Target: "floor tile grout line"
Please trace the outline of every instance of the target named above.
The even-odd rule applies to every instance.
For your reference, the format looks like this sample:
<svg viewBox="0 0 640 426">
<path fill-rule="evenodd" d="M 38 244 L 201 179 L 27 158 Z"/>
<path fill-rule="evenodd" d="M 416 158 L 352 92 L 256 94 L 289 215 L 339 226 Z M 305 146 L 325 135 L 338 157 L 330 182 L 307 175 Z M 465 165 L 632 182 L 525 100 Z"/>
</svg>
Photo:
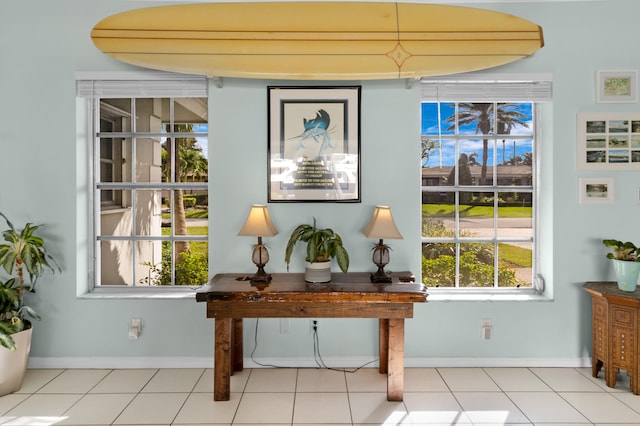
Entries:
<svg viewBox="0 0 640 426">
<path fill-rule="evenodd" d="M 550 391 L 543 391 L 547 393 L 553 393 L 557 395 L 577 412 L 584 417 L 587 422 L 592 425 L 595 424 L 585 414 L 563 397 L 562 393 L 576 393 L 581 391 L 574 391 L 570 390 L 566 391 L 556 390 L 546 381 L 534 371 L 530 368 L 525 369 L 542 381 L 545 385 L 549 387 Z M 608 395 L 614 398 L 615 400 L 628 407 L 635 413 L 639 412 L 629 405 L 619 398 L 619 396 L 628 394 L 621 391 L 619 392 L 613 392 L 601 387 L 596 391 L 585 391 L 581 393 L 591 394 Z M 120 411 L 111 424 L 116 424 L 117 420 L 128 407 L 134 399 L 144 392 L 141 392 L 158 373 L 162 369 L 156 369 L 152 377 L 146 381 L 145 385 L 137 392 L 126 392 L 135 395 L 128 404 Z M 35 395 L 52 395 L 52 394 L 40 392 L 46 384 L 39 387 L 33 391 L 25 395 L 25 399 L 21 401 L 12 407 L 8 407 L 2 415 L 6 415 L 9 412 Z M 349 408 L 351 417 L 351 422 L 353 425 L 353 416 L 351 400 L 350 396 L 353 392 L 349 388 L 348 383 L 346 383 L 346 374 L 343 372 L 345 379 L 346 392 L 349 404 Z M 75 393 L 72 395 L 81 395 L 81 398 L 65 411 L 65 413 L 74 406 L 83 398 L 91 394 L 91 390 L 95 388 L 96 384 L 88 391 L 81 393 Z M 206 373 L 206 369 L 205 369 L 195 383 L 190 392 L 181 392 L 187 394 L 187 398 L 191 395 L 195 393 L 195 387 Z M 445 384 L 450 394 L 455 396 L 455 392 L 452 391 L 450 384 L 442 376 L 440 371 L 436 368 L 438 374 Z M 571 370 L 588 379 L 590 379 L 583 370 L 581 370 L 574 368 L 568 368 L 565 370 Z M 249 369 L 249 376 L 244 383 L 242 392 L 241 393 L 241 399 L 245 392 L 251 375 L 252 369 Z M 298 394 L 297 386 L 299 379 L 299 369 L 296 370 L 296 385 L 295 394 Z M 498 385 L 499 392 L 505 395 L 510 400 L 509 396 L 505 390 Z M 63 370 L 63 371 L 47 381 L 47 384 L 68 370 Z M 240 400 L 239 402 L 231 424 L 235 422 L 238 409 L 240 405 Z M 492 381 L 497 384 L 494 378 L 483 368 L 478 368 L 489 375 Z M 114 371 L 119 369 L 114 369 L 96 383 L 100 383 Z M 406 403 L 403 401 L 404 408 L 409 416 L 408 406 L 407 408 Z M 53 395 L 70 395 L 63 392 L 57 392 Z M 184 405 L 179 408 L 176 415 L 177 416 L 184 407 Z M 528 420 L 532 423 L 531 419 L 522 412 Z M 456 398 L 456 400 L 462 410 L 462 406 Z M 166 392 L 152 392 L 160 394 Z M 173 424 L 178 417 L 174 417 Z M 520 392 L 531 392 L 529 391 L 523 390 Z M 113 394 L 113 392 L 108 392 L 105 394 Z M 120 394 L 124 392 L 116 392 L 116 394 Z M 518 405 L 514 403 L 515 406 L 519 409 Z M 294 417 L 292 416 L 292 425 L 293 423 Z M 516 392 L 520 391 L 512 391 Z M 104 393 L 96 393 L 100 394 Z"/>
<path fill-rule="evenodd" d="M 532 425 L 536 424 L 534 422 L 516 402 L 509 395 L 506 390 L 501 387 L 489 373 L 488 373 L 485 368 L 485 373 L 487 373 L 494 382 L 499 389 L 500 389 L 503 394 L 519 411 L 530 423 Z M 528 367 L 527 369 L 526 367 L 526 371 L 531 372 L 529 373 L 533 374 Z M 543 383 L 547 386 L 548 386 L 545 382 L 541 382 Z M 538 376 L 533 375 L 536 377 Z"/>
<path fill-rule="evenodd" d="M 635 409 L 631 406 L 621 399 L 617 397 L 617 394 L 624 394 L 620 392 L 613 392 L 614 388 L 610 388 L 606 387 L 608 388 L 603 388 L 603 393 L 604 393 L 614 398 L 614 399 L 630 409 L 634 412 L 640 415 L 640 411 Z M 572 368 L 576 371 L 589 379 L 594 379 L 592 375 L 587 377 L 584 373 L 577 368 Z M 578 410 L 585 418 L 589 418 L 586 415 Z M 595 424 L 594 422 L 591 423 Z"/>
<path fill-rule="evenodd" d="M 197 386 L 200 381 L 206 373 L 207 369 L 203 368 L 200 374 L 193 384 L 190 391 L 188 392 L 186 397 L 173 417 L 172 421 L 170 423 L 171 425 L 175 424 L 176 421 L 181 412 L 187 403 L 190 397 L 194 394 L 194 390 Z"/>
<path fill-rule="evenodd" d="M 548 386 L 549 386 L 556 395 L 564 401 L 590 423 L 595 426 L 595 424 L 586 414 L 581 411 L 560 394 L 561 391 L 556 390 L 551 384 L 543 380 L 543 378 L 536 375 L 538 377 Z M 578 374 L 582 374 L 574 368 L 570 368 L 570 370 L 577 372 Z M 605 393 L 603 389 L 602 393 Z"/>
<path fill-rule="evenodd" d="M 254 369 L 248 369 L 248 372 L 249 370 L 248 376 L 240 393 L 239 400 L 237 405 L 230 423 L 232 425 L 234 424 L 243 399 L 250 379 Z M 244 372 L 244 367 L 243 370 Z M 215 370 L 214 373 L 215 375 Z"/>
<path fill-rule="evenodd" d="M 140 388 L 131 399 L 114 418 L 110 425 L 116 425 L 116 422 L 129 407 L 143 392 L 144 388 L 153 380 L 153 378 L 157 376 L 161 369 L 157 368 L 151 376 Z"/>
<path fill-rule="evenodd" d="M 349 415 L 351 422 L 352 426 L 354 423 L 354 419 L 352 406 L 351 399 L 347 377 L 347 375 L 346 371 L 342 371 L 344 383 L 345 385 L 345 389 L 349 411 Z"/>
<path fill-rule="evenodd" d="M 294 385 L 294 389 L 293 402 L 291 415 L 290 424 L 293 425 L 294 423 L 295 415 L 295 411 L 297 395 L 297 387 L 299 375 L 299 370 L 300 369 L 296 368 L 296 376 Z"/>
<path fill-rule="evenodd" d="M 42 389 L 69 370 L 70 369 L 62 369 L 60 372 L 45 383 L 33 392 L 33 394 L 39 393 Z"/>
</svg>

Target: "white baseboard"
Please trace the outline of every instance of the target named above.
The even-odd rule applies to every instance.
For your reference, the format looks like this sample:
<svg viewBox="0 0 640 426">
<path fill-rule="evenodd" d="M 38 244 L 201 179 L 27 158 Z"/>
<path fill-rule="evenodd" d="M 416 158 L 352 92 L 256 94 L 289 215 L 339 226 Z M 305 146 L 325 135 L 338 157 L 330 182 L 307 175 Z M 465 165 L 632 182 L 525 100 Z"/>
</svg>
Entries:
<svg viewBox="0 0 640 426">
<path fill-rule="evenodd" d="M 409 358 L 405 359 L 405 367 L 411 368 L 426 367 L 493 367 L 573 367 L 578 368 L 591 366 L 591 358 L 448 358 Z"/>
<path fill-rule="evenodd" d="M 30 357 L 28 368 L 37 369 L 55 368 L 70 369 L 122 369 L 155 368 L 213 368 L 213 358 L 201 357 Z"/>
<path fill-rule="evenodd" d="M 213 357 L 31 357 L 28 368 L 37 369 L 57 368 L 66 369 L 122 369 L 145 368 L 213 368 Z M 591 358 L 443 358 L 405 358 L 405 367 L 410 368 L 461 367 L 591 367 Z M 243 364 L 247 368 L 280 367 L 285 368 L 316 368 L 320 367 L 313 358 L 255 358 L 255 361 L 246 357 Z M 377 358 L 369 357 L 329 358 L 323 358 L 324 366 L 332 368 L 353 368 L 366 367 L 373 368 L 379 366 Z"/>
</svg>

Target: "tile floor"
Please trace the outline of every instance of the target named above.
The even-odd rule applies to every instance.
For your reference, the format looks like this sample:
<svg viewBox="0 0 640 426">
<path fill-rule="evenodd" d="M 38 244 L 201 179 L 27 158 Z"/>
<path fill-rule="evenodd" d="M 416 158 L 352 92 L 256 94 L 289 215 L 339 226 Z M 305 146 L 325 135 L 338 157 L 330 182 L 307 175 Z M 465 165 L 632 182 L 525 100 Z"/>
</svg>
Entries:
<svg viewBox="0 0 640 426">
<path fill-rule="evenodd" d="M 607 389 L 602 378 L 592 379 L 589 368 L 406 368 L 404 402 L 386 401 L 386 379 L 376 369 L 367 368 L 350 373 L 316 369 L 246 369 L 232 377 L 231 400 L 227 402 L 212 402 L 213 371 L 209 369 L 147 369 L 115 370 L 78 369 L 60 370 L 29 370 L 21 391 L 0 398 L 0 425 L 266 425 L 466 425 L 503 426 L 507 425 L 582 426 L 640 425 L 640 397 L 629 393 L 627 376 L 621 373 L 616 389 Z"/>
</svg>

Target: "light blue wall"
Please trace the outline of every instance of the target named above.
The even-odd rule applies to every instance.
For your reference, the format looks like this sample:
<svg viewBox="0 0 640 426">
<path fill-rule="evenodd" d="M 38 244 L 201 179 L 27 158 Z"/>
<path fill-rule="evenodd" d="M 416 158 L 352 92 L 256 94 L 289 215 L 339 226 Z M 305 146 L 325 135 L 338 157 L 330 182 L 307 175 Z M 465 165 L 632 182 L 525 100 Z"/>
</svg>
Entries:
<svg viewBox="0 0 640 426">
<path fill-rule="evenodd" d="M 132 70 L 102 54 L 92 44 L 88 33 L 101 18 L 122 10 L 154 5 L 149 1 L 7 0 L 0 2 L 0 210 L 18 222 L 33 221 L 44 224 L 55 255 L 62 261 L 63 273 L 44 277 L 35 305 L 45 318 L 35 326 L 32 356 L 42 359 L 78 357 L 211 357 L 213 321 L 206 319 L 204 306 L 192 300 L 89 300 L 77 298 L 78 289 L 86 287 L 86 228 L 84 147 L 76 143 L 75 71 Z M 634 0 L 584 2 L 489 4 L 483 6 L 515 14 L 542 25 L 547 45 L 534 56 L 490 72 L 551 73 L 554 79 L 554 104 L 545 108 L 542 177 L 543 270 L 555 300 L 548 302 L 432 302 L 416 307 L 415 318 L 407 322 L 406 358 L 529 358 L 560 363 L 586 357 L 590 346 L 590 304 L 581 286 L 584 281 L 612 278 L 599 241 L 605 237 L 640 241 L 636 188 L 640 186 L 639 172 L 585 172 L 576 170 L 575 125 L 577 112 L 638 111 L 638 104 L 594 104 L 594 72 L 598 69 L 637 69 L 640 63 L 638 15 L 640 4 Z M 352 259 L 351 270 L 370 270 L 370 242 L 360 232 L 376 204 L 389 204 L 405 240 L 393 242 L 391 270 L 419 270 L 419 87 L 407 89 L 404 81 L 345 82 L 362 85 L 362 204 L 272 204 L 269 208 L 280 234 L 268 240 L 272 259 L 267 268 L 273 272 L 284 271 L 283 249 L 292 227 L 317 217 L 321 225 L 332 226 L 344 237 Z M 225 79 L 223 88 L 210 88 L 210 223 L 212 272 L 251 271 L 249 238 L 235 236 L 252 203 L 266 203 L 266 86 L 292 82 Z M 322 350 L 324 355 L 339 358 L 375 356 L 377 333 L 374 320 L 321 320 Z M 277 320 L 261 322 L 259 357 L 311 358 L 312 344 L 306 321 L 291 321 L 289 334 L 280 334 Z M 578 177 L 614 177 L 617 201 L 612 205 L 591 206 L 578 204 Z M 135 342 L 127 339 L 127 323 L 130 317 L 144 318 L 143 336 Z M 480 340 L 480 318 L 493 318 L 495 336 L 489 341 Z M 246 333 L 246 347 L 252 347 L 251 333 Z M 303 265 L 293 263 L 292 270 L 301 270 Z M 247 321 L 247 329 L 252 331 L 254 321 Z"/>
</svg>

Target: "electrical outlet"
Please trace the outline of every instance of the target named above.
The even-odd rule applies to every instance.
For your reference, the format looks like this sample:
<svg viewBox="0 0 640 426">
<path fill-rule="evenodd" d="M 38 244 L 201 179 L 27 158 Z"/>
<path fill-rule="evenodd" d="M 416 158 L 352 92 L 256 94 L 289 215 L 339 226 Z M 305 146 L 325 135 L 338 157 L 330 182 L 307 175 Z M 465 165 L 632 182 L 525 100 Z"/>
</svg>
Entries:
<svg viewBox="0 0 640 426">
<path fill-rule="evenodd" d="M 129 339 L 131 340 L 135 340 L 139 337 L 141 333 L 142 323 L 142 319 L 140 318 L 132 318 L 129 323 Z"/>
<path fill-rule="evenodd" d="M 288 334 L 289 332 L 289 319 L 287 318 L 281 318 L 280 321 L 280 334 Z"/>
<path fill-rule="evenodd" d="M 318 321 L 314 319 L 311 319 L 309 325 L 310 325 L 310 329 L 309 330 L 311 334 L 314 334 L 316 331 L 317 333 L 318 325 Z"/>
<path fill-rule="evenodd" d="M 481 326 L 481 336 L 483 340 L 489 340 L 491 339 L 492 331 L 492 323 L 491 319 L 482 319 Z"/>
</svg>

